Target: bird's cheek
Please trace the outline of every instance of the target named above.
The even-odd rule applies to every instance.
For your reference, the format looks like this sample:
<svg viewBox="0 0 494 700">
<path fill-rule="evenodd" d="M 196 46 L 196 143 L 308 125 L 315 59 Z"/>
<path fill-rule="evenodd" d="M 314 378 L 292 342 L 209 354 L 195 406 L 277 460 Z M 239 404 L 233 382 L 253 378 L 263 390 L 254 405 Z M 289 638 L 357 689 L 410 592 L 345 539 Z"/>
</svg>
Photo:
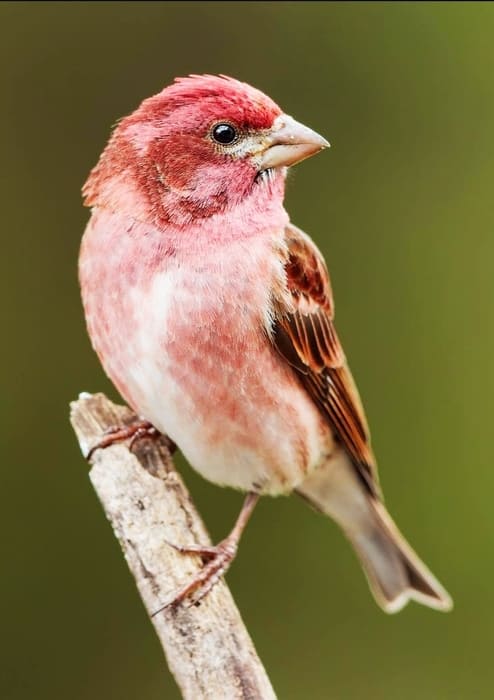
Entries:
<svg viewBox="0 0 494 700">
<path fill-rule="evenodd" d="M 175 190 L 181 190 L 190 189 L 194 176 L 194 167 L 190 160 L 182 156 L 177 157 L 170 157 L 165 160 L 158 166 L 161 176 L 163 184 L 169 188 Z"/>
<path fill-rule="evenodd" d="M 195 142 L 186 135 L 180 135 L 172 139 L 157 139 L 151 143 L 146 153 L 146 168 L 158 181 L 165 189 L 180 190 L 188 188 L 197 167 L 204 159 L 203 145 Z"/>
</svg>

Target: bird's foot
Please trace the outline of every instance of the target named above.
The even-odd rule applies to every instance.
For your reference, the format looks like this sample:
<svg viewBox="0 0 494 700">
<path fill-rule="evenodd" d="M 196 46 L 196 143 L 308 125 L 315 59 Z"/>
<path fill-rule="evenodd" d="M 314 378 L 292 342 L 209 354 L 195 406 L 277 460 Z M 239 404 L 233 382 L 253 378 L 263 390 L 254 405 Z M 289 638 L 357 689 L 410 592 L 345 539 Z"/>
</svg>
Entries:
<svg viewBox="0 0 494 700">
<path fill-rule="evenodd" d="M 216 546 L 205 546 L 199 545 L 181 546 L 169 543 L 174 549 L 183 554 L 200 556 L 204 564 L 203 568 L 167 603 L 153 613 L 153 617 L 165 609 L 175 608 L 189 598 L 191 606 L 197 605 L 211 590 L 219 580 L 228 570 L 236 555 L 240 539 L 243 532 L 259 498 L 259 494 L 251 492 L 247 494 L 236 522 L 230 534 Z"/>
<path fill-rule="evenodd" d="M 160 432 L 148 421 L 142 419 L 138 419 L 128 425 L 118 425 L 112 426 L 106 430 L 101 440 L 91 447 L 86 456 L 89 461 L 97 449 L 104 449 L 114 444 L 130 439 L 129 446 L 129 450 L 132 450 L 136 441 L 144 437 L 155 438 L 160 437 Z M 169 450 L 173 453 L 176 448 L 175 444 L 170 440 Z"/>
<path fill-rule="evenodd" d="M 197 605 L 211 590 L 223 575 L 227 572 L 237 553 L 238 542 L 235 537 L 230 536 L 215 546 L 203 546 L 199 545 L 181 546 L 169 542 L 168 544 L 181 553 L 200 556 L 205 566 L 175 595 L 173 599 L 159 610 L 155 614 L 168 607 L 176 607 L 189 598 L 191 605 Z"/>
</svg>

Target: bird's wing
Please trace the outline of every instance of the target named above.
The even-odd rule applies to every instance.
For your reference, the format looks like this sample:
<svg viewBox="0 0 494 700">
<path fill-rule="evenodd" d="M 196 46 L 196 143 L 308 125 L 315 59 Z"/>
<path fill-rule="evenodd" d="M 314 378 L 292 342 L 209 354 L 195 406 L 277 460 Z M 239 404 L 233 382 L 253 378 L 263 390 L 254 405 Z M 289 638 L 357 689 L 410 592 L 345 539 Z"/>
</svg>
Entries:
<svg viewBox="0 0 494 700">
<path fill-rule="evenodd" d="M 271 335 L 271 339 L 281 356 L 293 367 L 294 371 L 332 428 L 335 436 L 348 453 L 360 478 L 372 494 L 379 495 L 379 489 L 376 466 L 370 443 L 369 431 L 360 398 L 349 369 L 333 323 L 334 311 L 332 294 L 328 272 L 322 255 L 308 236 L 292 225 L 287 225 L 286 233 L 285 289 L 277 294 L 273 301 L 275 318 Z"/>
</svg>

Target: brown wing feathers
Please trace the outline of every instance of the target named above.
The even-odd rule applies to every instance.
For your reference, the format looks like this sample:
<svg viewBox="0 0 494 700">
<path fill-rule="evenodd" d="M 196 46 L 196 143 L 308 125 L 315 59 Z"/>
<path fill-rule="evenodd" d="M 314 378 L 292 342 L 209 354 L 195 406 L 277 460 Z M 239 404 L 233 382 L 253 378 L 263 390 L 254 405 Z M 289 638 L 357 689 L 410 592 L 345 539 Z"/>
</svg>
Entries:
<svg viewBox="0 0 494 700">
<path fill-rule="evenodd" d="M 287 287 L 290 295 L 289 303 L 278 300 L 277 317 L 274 328 L 273 341 L 278 350 L 296 371 L 300 380 L 332 427 L 336 437 L 348 452 L 364 484 L 376 496 L 379 491 L 376 470 L 370 444 L 369 432 L 360 399 L 335 330 L 333 322 L 334 307 L 328 273 L 323 258 L 311 240 L 299 229 L 289 225 L 287 232 L 288 259 L 285 267 Z"/>
</svg>

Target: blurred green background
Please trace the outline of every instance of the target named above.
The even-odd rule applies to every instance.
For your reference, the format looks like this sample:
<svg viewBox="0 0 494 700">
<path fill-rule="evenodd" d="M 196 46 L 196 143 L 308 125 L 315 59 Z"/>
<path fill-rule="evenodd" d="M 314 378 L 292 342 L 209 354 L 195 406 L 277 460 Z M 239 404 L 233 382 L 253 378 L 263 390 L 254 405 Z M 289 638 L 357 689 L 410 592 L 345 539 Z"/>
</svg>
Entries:
<svg viewBox="0 0 494 700">
<path fill-rule="evenodd" d="M 387 617 L 374 605 L 352 551 L 334 526 L 296 499 L 264 500 L 253 518 L 228 581 L 281 700 L 489 698 L 493 696 L 494 597 L 493 448 L 493 239 L 494 5 L 490 3 L 40 3 L 0 3 L 2 186 L 2 377 L 1 426 L 2 532 L 0 696 L 3 700 L 116 698 L 127 700 L 179 697 L 124 562 L 88 480 L 86 467 L 68 423 L 68 402 L 82 390 L 114 392 L 103 374 L 86 336 L 76 277 L 78 246 L 89 213 L 81 207 L 80 188 L 108 138 L 110 125 L 180 74 L 223 71 L 265 90 L 288 112 L 328 137 L 333 149 L 298 167 L 290 178 L 286 203 L 294 222 L 312 235 L 327 256 L 336 297 L 338 328 L 366 404 L 387 501 L 401 528 L 454 597 L 456 609 L 447 616 L 413 605 L 397 616 Z M 185 478 L 215 539 L 227 533 L 240 504 L 240 495 L 213 487 L 183 466 Z"/>
</svg>

